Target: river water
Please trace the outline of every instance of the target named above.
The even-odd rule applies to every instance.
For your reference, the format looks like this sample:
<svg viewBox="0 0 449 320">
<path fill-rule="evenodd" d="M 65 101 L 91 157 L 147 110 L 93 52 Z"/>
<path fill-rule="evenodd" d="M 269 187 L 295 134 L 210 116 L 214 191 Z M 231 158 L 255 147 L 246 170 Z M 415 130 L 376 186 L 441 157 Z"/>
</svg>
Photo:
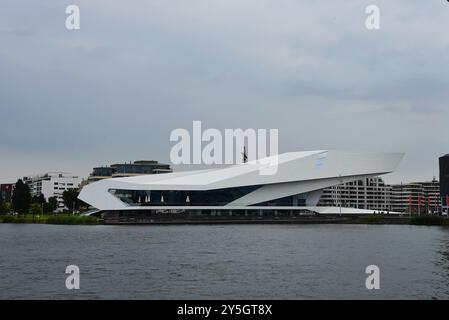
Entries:
<svg viewBox="0 0 449 320">
<path fill-rule="evenodd" d="M 161 226 L 72 226 L 0 224 L 0 299 L 433 299 L 449 299 L 449 229 L 437 227 L 424 227 L 389 225 L 200 225 Z M 68 290 L 65 284 L 67 275 L 65 271 L 67 265 L 77 265 L 80 270 L 80 290 Z M 377 265 L 380 270 L 380 290 L 367 290 L 365 268 L 369 265 Z"/>
</svg>

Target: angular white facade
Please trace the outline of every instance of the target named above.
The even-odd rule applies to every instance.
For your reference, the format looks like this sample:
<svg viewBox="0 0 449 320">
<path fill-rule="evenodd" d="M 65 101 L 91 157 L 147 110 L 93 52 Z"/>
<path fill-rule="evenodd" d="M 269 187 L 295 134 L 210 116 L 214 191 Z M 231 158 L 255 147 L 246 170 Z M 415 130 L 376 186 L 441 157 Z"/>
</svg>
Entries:
<svg viewBox="0 0 449 320">
<path fill-rule="evenodd" d="M 200 170 L 122 178 L 107 179 L 87 185 L 82 189 L 79 198 L 101 211 L 128 210 L 179 209 L 240 209 L 273 208 L 279 209 L 306 208 L 316 212 L 334 213 L 335 208 L 316 207 L 321 195 L 322 189 L 335 185 L 364 178 L 382 175 L 394 171 L 403 157 L 402 153 L 387 153 L 323 150 L 285 153 L 273 158 L 259 160 L 224 168 Z"/>
</svg>

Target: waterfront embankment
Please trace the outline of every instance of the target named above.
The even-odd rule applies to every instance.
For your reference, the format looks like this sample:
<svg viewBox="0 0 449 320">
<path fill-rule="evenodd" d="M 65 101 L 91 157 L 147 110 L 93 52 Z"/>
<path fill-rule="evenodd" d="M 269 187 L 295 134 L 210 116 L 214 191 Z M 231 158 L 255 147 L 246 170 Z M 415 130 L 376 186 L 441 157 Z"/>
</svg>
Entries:
<svg viewBox="0 0 449 320">
<path fill-rule="evenodd" d="M 180 225 L 235 224 L 358 224 L 381 225 L 418 225 L 441 226 L 449 226 L 449 219 L 439 216 L 432 215 L 422 216 L 411 216 L 369 215 L 345 215 L 337 216 L 333 215 L 299 216 L 264 216 L 260 217 L 230 216 L 194 216 L 172 215 L 162 215 L 149 218 L 138 218 L 102 219 L 97 217 L 65 214 L 50 214 L 48 215 L 30 215 L 14 216 L 12 215 L 0 216 L 0 223 L 39 224 L 83 225 L 95 225 L 99 224 L 114 225 Z"/>
<path fill-rule="evenodd" d="M 203 215 L 201 216 L 167 215 L 163 215 L 148 217 L 126 217 L 114 218 L 106 217 L 101 223 L 113 225 L 137 225 L 141 224 L 156 225 L 169 225 L 190 224 L 194 225 L 207 224 L 368 224 L 391 225 L 435 225 L 440 226 L 445 225 L 449 225 L 449 220 L 440 216 L 411 216 L 383 215 L 377 214 L 375 215 L 317 215 L 295 216 L 212 216 Z"/>
</svg>

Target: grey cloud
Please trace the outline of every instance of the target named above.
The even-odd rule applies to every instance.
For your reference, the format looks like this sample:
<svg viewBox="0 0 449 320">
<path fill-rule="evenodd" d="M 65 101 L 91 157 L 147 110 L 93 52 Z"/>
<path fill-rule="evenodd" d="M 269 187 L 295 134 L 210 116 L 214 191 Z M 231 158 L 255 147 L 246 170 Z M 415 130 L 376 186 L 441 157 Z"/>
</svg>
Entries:
<svg viewBox="0 0 449 320">
<path fill-rule="evenodd" d="M 31 27 L 23 27 L 18 26 L 20 27 L 10 28 L 4 28 L 0 29 L 0 34 L 2 34 L 4 36 L 8 36 L 27 37 L 34 36 L 37 34 L 36 30 Z"/>
<path fill-rule="evenodd" d="M 6 1 L 0 13 L 0 119 L 0 151 L 4 165 L 16 163 L 18 155 L 40 158 L 39 164 L 58 170 L 65 158 L 69 166 L 62 169 L 85 175 L 90 171 L 89 166 L 138 158 L 156 158 L 167 161 L 170 147 L 169 136 L 171 130 L 180 127 L 190 128 L 192 120 L 202 120 L 207 127 L 228 128 L 242 127 L 280 128 L 281 151 L 316 148 L 341 148 L 404 151 L 410 154 L 407 165 L 396 177 L 425 178 L 436 171 L 434 155 L 447 153 L 448 111 L 449 58 L 446 53 L 449 45 L 443 30 L 449 18 L 448 4 L 401 1 L 378 1 L 382 9 L 382 30 L 370 34 L 364 27 L 364 5 L 371 1 L 337 3 L 301 1 L 281 2 L 266 0 L 242 3 L 238 1 L 192 2 L 189 6 L 185 1 L 161 2 L 151 1 L 132 6 L 120 1 L 97 2 L 81 1 L 81 31 L 71 32 L 64 29 L 64 3 L 26 1 L 27 6 L 21 6 L 15 1 Z M 22 169 L 15 165 L 14 170 L 1 179 L 10 179 L 40 168 Z M 416 155 L 416 141 L 426 145 L 429 156 Z"/>
</svg>

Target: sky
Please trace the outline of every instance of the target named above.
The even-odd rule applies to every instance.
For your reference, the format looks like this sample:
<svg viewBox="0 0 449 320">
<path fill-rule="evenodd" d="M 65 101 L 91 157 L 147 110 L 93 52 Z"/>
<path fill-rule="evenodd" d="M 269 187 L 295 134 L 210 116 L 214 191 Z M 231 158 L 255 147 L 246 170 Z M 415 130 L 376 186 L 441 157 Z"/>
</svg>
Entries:
<svg viewBox="0 0 449 320">
<path fill-rule="evenodd" d="M 93 167 L 126 161 L 149 159 L 170 163 L 170 132 L 177 128 L 191 129 L 193 120 L 201 120 L 204 128 L 273 128 L 279 130 L 279 152 L 334 149 L 405 152 L 405 157 L 397 171 L 384 178 L 389 183 L 429 180 L 438 175 L 438 157 L 449 152 L 449 33 L 449 2 L 441 0 L 354 0 L 332 1 L 316 0 L 151 0 L 119 1 L 115 0 L 49 1 L 2 0 L 0 14 L 0 183 L 14 182 L 20 177 L 53 171 L 65 171 L 87 178 Z M 80 30 L 67 30 L 65 8 L 72 3 L 80 7 Z M 380 8 L 380 30 L 368 30 L 365 25 L 367 6 L 373 4 Z"/>
</svg>

